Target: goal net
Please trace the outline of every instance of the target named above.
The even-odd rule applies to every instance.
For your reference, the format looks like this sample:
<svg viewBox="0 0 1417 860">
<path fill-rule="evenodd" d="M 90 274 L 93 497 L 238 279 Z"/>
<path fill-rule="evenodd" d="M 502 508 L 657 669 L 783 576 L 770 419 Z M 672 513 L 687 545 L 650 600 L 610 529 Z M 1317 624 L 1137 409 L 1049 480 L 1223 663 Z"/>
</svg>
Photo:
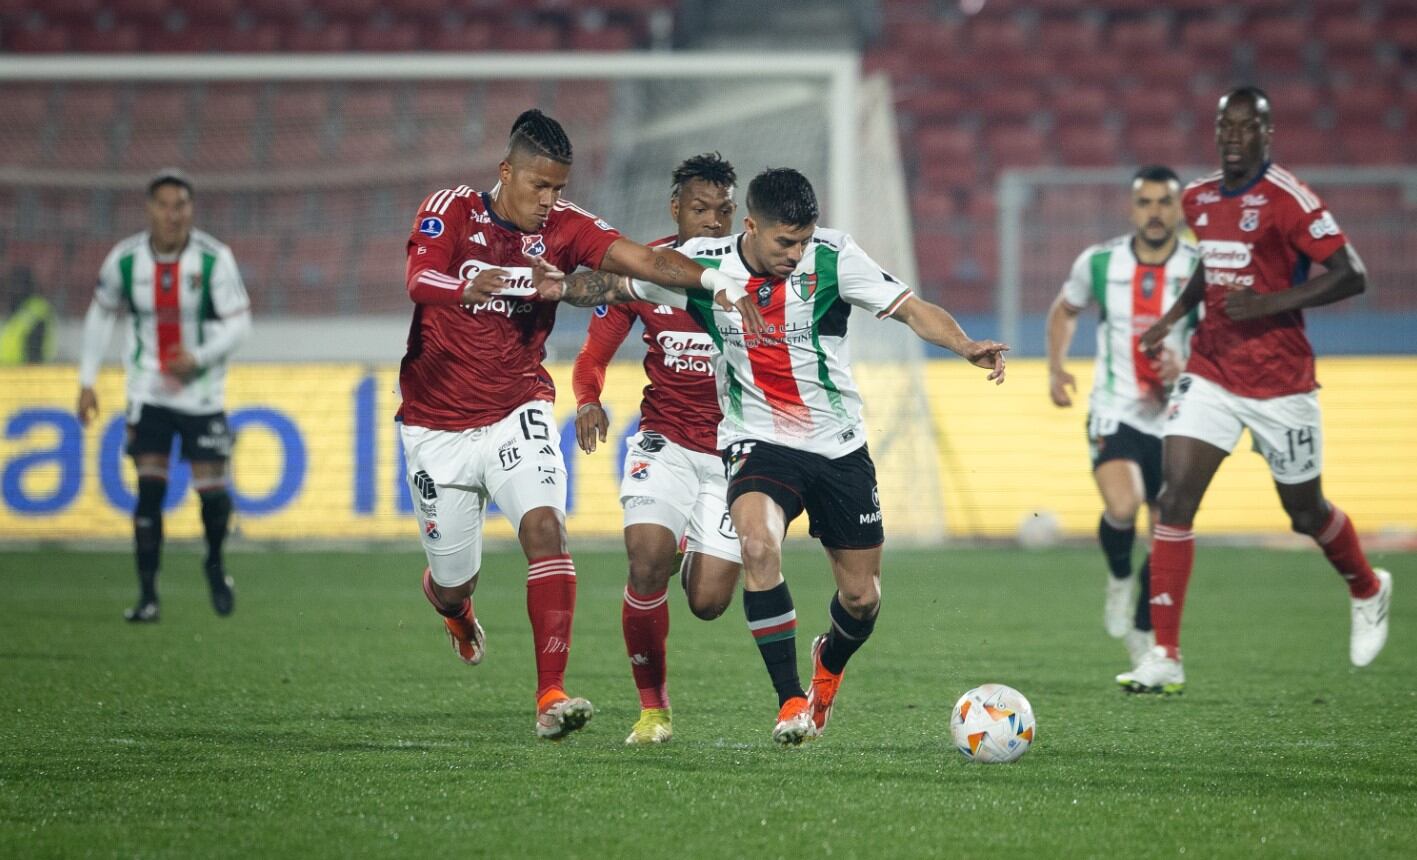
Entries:
<svg viewBox="0 0 1417 860">
<path fill-rule="evenodd" d="M 827 54 L 773 58 L 732 54 L 443 56 L 57 57 L 0 60 L 0 261 L 26 270 L 63 319 L 57 369 L 4 372 L 4 418 L 28 428 L 0 441 L 3 463 L 21 463 L 0 510 L 0 537 L 124 537 L 133 480 L 121 452 L 122 371 L 110 364 L 99 387 L 104 416 L 84 433 L 60 417 L 72 407 L 78 327 L 101 260 L 117 239 L 143 229 L 142 189 L 152 170 L 173 165 L 184 167 L 196 184 L 196 224 L 232 247 L 252 295 L 255 331 L 232 367 L 228 405 L 239 430 L 233 477 L 243 534 L 257 538 L 405 537 L 411 528 L 392 416 L 397 406 L 396 367 L 408 326 L 403 245 L 414 208 L 433 190 L 461 184 L 490 189 L 514 117 L 537 105 L 565 125 L 577 155 L 566 196 L 642 242 L 673 232 L 668 213 L 669 171 L 687 156 L 716 149 L 737 166 L 741 185 L 766 166 L 793 166 L 812 179 L 824 206 L 823 223 L 855 232 L 868 252 L 908 283 L 915 280 L 909 221 L 886 83 L 861 81 L 855 56 Z M 851 323 L 890 534 L 909 539 L 937 539 L 944 520 L 921 385 L 920 354 L 896 323 L 880 324 L 857 312 Z M 623 348 L 605 394 L 614 426 L 610 448 L 588 457 L 574 450 L 569 364 L 583 338 L 588 312 L 563 308 L 547 359 L 561 390 L 558 408 L 572 480 L 571 533 L 612 537 L 619 533 L 618 478 L 624 437 L 633 431 L 643 379 L 637 335 Z M 173 534 L 196 534 L 195 517 L 175 517 Z M 489 534 L 511 536 L 495 516 Z M 124 335 L 119 330 L 110 351 L 115 360 Z"/>
</svg>

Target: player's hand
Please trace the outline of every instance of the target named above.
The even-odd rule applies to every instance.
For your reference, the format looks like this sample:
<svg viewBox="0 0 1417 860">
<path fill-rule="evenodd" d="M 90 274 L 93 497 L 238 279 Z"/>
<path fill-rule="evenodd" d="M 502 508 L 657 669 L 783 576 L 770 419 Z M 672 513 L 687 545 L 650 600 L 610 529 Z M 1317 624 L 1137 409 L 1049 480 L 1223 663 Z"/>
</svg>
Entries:
<svg viewBox="0 0 1417 860">
<path fill-rule="evenodd" d="M 1163 319 L 1152 325 L 1142 336 L 1139 342 L 1139 349 L 1148 355 L 1153 357 L 1158 354 L 1158 350 L 1170 331 L 1171 325 Z"/>
<path fill-rule="evenodd" d="M 463 306 L 469 307 L 482 304 L 488 301 L 510 285 L 506 279 L 507 272 L 499 268 L 481 270 L 475 277 L 466 283 L 460 301 Z"/>
<path fill-rule="evenodd" d="M 1011 349 L 1008 345 L 990 340 L 978 341 L 970 341 L 965 343 L 960 353 L 965 359 L 975 366 L 990 369 L 987 380 L 994 381 L 996 385 L 1003 383 L 1005 378 L 1005 359 L 1003 353 Z"/>
<path fill-rule="evenodd" d="M 87 427 L 98 411 L 98 402 L 95 390 L 90 387 L 81 387 L 76 410 L 77 416 L 82 426 Z"/>
<path fill-rule="evenodd" d="M 597 447 L 597 435 L 600 442 L 606 441 L 609 426 L 607 413 L 599 403 L 588 403 L 578 408 L 575 424 L 576 437 L 578 445 L 586 454 L 593 453 Z"/>
<path fill-rule="evenodd" d="M 1272 314 L 1268 304 L 1268 296 L 1256 292 L 1250 287 L 1227 291 L 1225 298 L 1225 313 L 1234 321 L 1244 321 L 1258 318 Z"/>
<path fill-rule="evenodd" d="M 752 297 L 747 295 L 745 287 L 729 276 L 716 269 L 706 268 L 701 275 L 701 283 L 713 292 L 714 301 L 725 311 L 737 310 L 740 315 L 744 335 L 760 335 L 766 331 L 766 323 Z"/>
<path fill-rule="evenodd" d="M 565 274 L 554 265 L 541 256 L 537 255 L 526 255 L 531 264 L 532 272 L 533 286 L 541 300 L 552 302 L 560 301 L 564 294 L 565 286 Z"/>
<path fill-rule="evenodd" d="M 1158 374 L 1163 385 L 1170 386 L 1174 384 L 1184 368 L 1180 355 L 1175 351 L 1162 347 L 1153 363 L 1154 368 Z"/>
<path fill-rule="evenodd" d="M 167 360 L 166 372 L 170 375 L 185 383 L 196 377 L 200 371 L 196 358 L 189 352 L 179 347 Z"/>
<path fill-rule="evenodd" d="M 1076 383 L 1075 376 L 1063 369 L 1059 368 L 1050 371 L 1049 378 L 1050 397 L 1054 405 L 1060 407 L 1071 407 L 1073 402 L 1069 391 L 1076 392 Z"/>
</svg>

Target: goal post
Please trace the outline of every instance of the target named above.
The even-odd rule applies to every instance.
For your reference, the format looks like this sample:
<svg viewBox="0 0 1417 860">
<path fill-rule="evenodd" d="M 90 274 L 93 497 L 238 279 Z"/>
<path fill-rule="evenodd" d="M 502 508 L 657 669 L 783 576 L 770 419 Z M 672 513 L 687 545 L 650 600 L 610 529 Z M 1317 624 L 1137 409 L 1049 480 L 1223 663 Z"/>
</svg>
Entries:
<svg viewBox="0 0 1417 860">
<path fill-rule="evenodd" d="M 642 242 L 669 233 L 669 173 L 685 157 L 715 149 L 736 165 L 742 185 L 766 166 L 795 166 L 815 183 L 823 205 L 822 224 L 852 232 L 884 268 L 916 284 L 911 226 L 888 81 L 862 80 L 859 56 L 846 52 L 780 54 L 684 52 L 623 54 L 14 56 L 0 58 L 0 255 L 28 267 L 62 313 L 61 360 L 76 360 L 78 325 L 101 258 L 117 239 L 143 228 L 141 188 L 155 168 L 184 165 L 197 185 L 197 224 L 232 246 L 252 296 L 256 327 L 232 369 L 232 409 L 260 409 L 285 430 L 254 427 L 238 446 L 234 480 L 247 498 L 266 498 L 268 509 L 242 517 L 244 534 L 279 539 L 295 533 L 405 537 L 396 434 L 387 426 L 397 402 L 395 367 L 407 333 L 409 311 L 402 284 L 404 238 L 417 201 L 449 183 L 491 188 L 512 120 L 524 108 L 538 106 L 565 124 L 577 156 L 566 196 Z M 868 429 L 892 539 L 935 542 L 946 533 L 922 374 L 923 350 L 899 324 L 856 312 L 851 322 L 854 359 L 865 393 Z M 575 535 L 619 535 L 617 439 L 609 456 L 586 458 L 566 446 L 576 474 L 569 525 Z M 105 469 L 106 490 L 85 482 L 57 519 L 25 522 L 58 535 L 91 536 L 85 522 L 121 522 L 114 475 L 130 481 L 121 462 L 109 470 L 102 439 L 80 445 L 86 471 Z M 548 346 L 548 364 L 562 386 L 558 418 L 571 411 L 568 363 L 581 343 L 589 312 L 567 307 Z M 624 436 L 639 405 L 638 338 L 631 338 L 611 376 L 615 428 Z M 44 404 L 67 408 L 71 392 L 48 379 L 16 389 L 2 407 L 10 413 Z M 305 393 L 287 405 L 252 402 L 274 367 L 287 364 Z M 64 482 L 35 473 L 30 479 L 38 498 Z M 314 515 L 320 497 L 336 499 L 340 513 Z M 499 518 L 490 519 L 489 535 L 510 537 Z M 106 398 L 106 407 L 121 407 L 121 386 Z M 325 378 L 312 362 L 335 363 Z M 337 395 L 319 393 L 338 380 Z"/>
</svg>

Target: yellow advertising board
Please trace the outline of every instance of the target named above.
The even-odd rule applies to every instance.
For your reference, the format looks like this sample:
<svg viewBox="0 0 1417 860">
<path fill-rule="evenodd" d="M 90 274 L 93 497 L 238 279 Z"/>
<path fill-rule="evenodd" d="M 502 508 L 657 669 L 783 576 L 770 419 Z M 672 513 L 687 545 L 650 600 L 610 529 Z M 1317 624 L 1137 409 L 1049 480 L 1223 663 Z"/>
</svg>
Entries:
<svg viewBox="0 0 1417 860">
<path fill-rule="evenodd" d="M 915 385 L 897 367 L 860 367 L 872 452 L 877 461 L 888 536 L 909 540 L 1011 536 L 1021 518 L 1038 509 L 1053 511 L 1069 534 L 1091 533 L 1100 509 L 1090 477 L 1084 433 L 1085 391 L 1072 411 L 1049 404 L 1042 361 L 1011 361 L 1008 383 L 996 388 L 959 360 L 928 361 Z M 237 363 L 228 380 L 228 416 L 237 435 L 232 478 L 239 535 L 256 540 L 416 538 L 395 425 L 397 369 L 350 364 L 289 365 Z M 105 371 L 97 385 L 102 414 L 89 428 L 82 428 L 72 414 L 78 385 L 73 367 L 0 368 L 0 540 L 126 539 L 135 485 L 131 464 L 124 454 L 123 379 L 119 370 Z M 1404 444 L 1417 421 L 1417 358 L 1330 358 L 1319 364 L 1325 420 L 1325 489 L 1365 531 L 1417 528 L 1417 454 Z M 626 437 L 634 431 L 644 374 L 637 364 L 612 366 L 603 400 L 612 418 L 611 439 L 591 456 L 575 450 L 572 399 L 566 390 L 555 408 L 570 474 L 569 529 L 573 536 L 616 537 L 622 524 L 617 492 Z M 1245 439 L 1212 485 L 1196 526 L 1205 533 L 1281 533 L 1287 528 L 1262 459 L 1249 453 Z M 165 530 L 172 537 L 196 537 L 201 525 L 185 464 L 171 474 Z M 506 522 L 493 515 L 488 522 L 489 537 L 512 537 Z M 568 388 L 571 367 L 564 362 L 548 368 Z M 1073 370 L 1083 377 L 1088 362 L 1080 359 Z"/>
</svg>

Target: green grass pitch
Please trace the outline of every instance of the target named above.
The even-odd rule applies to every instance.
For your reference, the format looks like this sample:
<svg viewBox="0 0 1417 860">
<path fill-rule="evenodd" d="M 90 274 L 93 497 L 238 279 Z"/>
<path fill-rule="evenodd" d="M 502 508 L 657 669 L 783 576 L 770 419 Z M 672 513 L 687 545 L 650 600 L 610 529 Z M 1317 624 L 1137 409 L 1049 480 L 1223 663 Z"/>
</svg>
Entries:
<svg viewBox="0 0 1417 860">
<path fill-rule="evenodd" d="M 669 655 L 676 738 L 660 749 L 621 746 L 638 709 L 619 628 L 623 555 L 583 552 L 569 688 L 598 708 L 588 729 L 557 745 L 533 737 L 533 667 L 519 556 L 489 554 L 477 598 L 490 643 L 486 662 L 474 670 L 456 661 L 418 587 L 421 556 L 416 552 L 234 554 L 238 612 L 224 621 L 212 616 L 193 553 L 167 554 L 161 624 L 134 628 L 119 618 L 135 591 L 127 553 L 0 553 L 0 856 L 291 857 L 402 856 L 485 857 L 817 857 L 978 856 L 1001 849 L 1036 856 L 1417 856 L 1417 581 L 1417 555 L 1375 556 L 1397 577 L 1391 641 L 1372 668 L 1354 671 L 1347 662 L 1348 605 L 1344 588 L 1318 554 L 1201 547 L 1186 612 L 1187 694 L 1172 700 L 1125 697 L 1111 681 L 1125 667 L 1123 648 L 1101 631 L 1102 562 L 1096 549 L 892 551 L 886 555 L 883 613 L 874 638 L 851 662 L 828 734 L 798 750 L 776 750 L 768 739 L 776 703 L 737 602 L 718 622 L 693 620 L 675 583 Z M 947 714 L 964 689 L 989 680 L 1015 685 L 1032 699 L 1040 732 L 1034 749 L 1014 766 L 972 766 L 949 743 Z M 825 621 L 830 579 L 821 552 L 791 551 L 785 564 L 800 616 L 799 662 Z"/>
</svg>

